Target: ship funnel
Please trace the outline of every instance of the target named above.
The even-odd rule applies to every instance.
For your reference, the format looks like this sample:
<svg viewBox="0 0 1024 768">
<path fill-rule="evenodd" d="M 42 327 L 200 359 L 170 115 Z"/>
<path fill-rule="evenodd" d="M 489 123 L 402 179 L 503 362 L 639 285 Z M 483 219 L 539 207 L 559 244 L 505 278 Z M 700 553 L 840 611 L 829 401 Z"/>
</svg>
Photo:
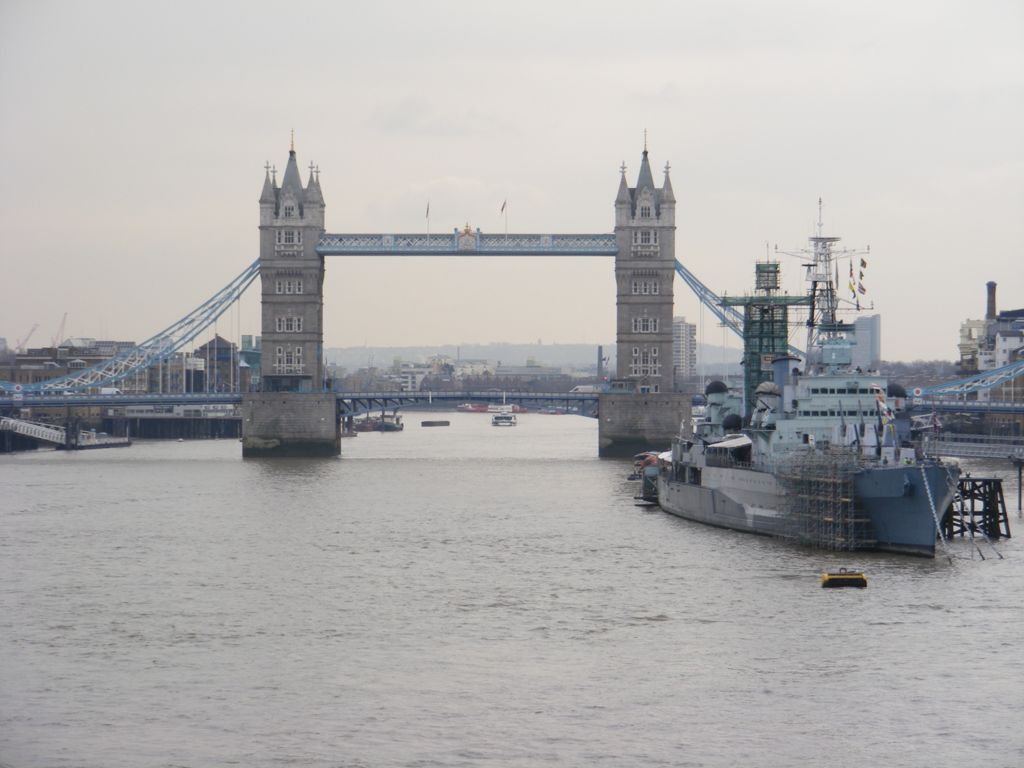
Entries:
<svg viewBox="0 0 1024 768">
<path fill-rule="evenodd" d="M 773 381 L 779 387 L 780 391 L 786 386 L 794 383 L 791 372 L 794 367 L 799 363 L 800 358 L 790 355 L 784 355 L 776 358 L 772 361 Z"/>
</svg>

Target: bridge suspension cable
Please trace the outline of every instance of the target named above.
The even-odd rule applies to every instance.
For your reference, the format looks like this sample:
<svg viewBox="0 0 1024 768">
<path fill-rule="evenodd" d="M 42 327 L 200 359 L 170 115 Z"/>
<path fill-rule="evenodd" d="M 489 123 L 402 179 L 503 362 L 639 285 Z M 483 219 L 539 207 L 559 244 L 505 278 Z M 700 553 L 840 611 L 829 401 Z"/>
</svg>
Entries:
<svg viewBox="0 0 1024 768">
<path fill-rule="evenodd" d="M 923 387 L 921 397 L 963 396 L 983 390 L 987 390 L 1005 383 L 1020 376 L 1024 376 L 1024 359 L 1016 362 L 958 380 L 924 388 Z"/>
<path fill-rule="evenodd" d="M 133 348 L 121 352 L 105 361 L 60 377 L 21 386 L 20 391 L 27 393 L 38 393 L 60 391 L 77 391 L 114 383 L 170 358 L 210 326 L 230 307 L 237 301 L 259 274 L 260 260 L 256 260 L 227 285 L 183 318 Z M 0 380 L 0 392 L 15 392 L 15 383 Z"/>
</svg>

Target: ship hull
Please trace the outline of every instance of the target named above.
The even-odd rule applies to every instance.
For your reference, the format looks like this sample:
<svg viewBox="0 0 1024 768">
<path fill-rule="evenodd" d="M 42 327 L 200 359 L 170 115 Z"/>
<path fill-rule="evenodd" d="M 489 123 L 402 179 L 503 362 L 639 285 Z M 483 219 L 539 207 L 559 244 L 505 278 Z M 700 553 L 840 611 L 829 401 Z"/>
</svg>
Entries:
<svg viewBox="0 0 1024 768">
<path fill-rule="evenodd" d="M 867 533 L 861 543 L 851 544 L 849 548 L 901 553 L 933 557 L 937 532 L 936 521 L 949 506 L 952 496 L 945 469 L 938 465 L 926 465 L 923 475 L 921 466 L 866 469 L 857 474 L 854 484 L 858 512 L 865 521 Z M 786 493 L 781 484 L 772 474 L 751 469 L 702 467 L 699 485 L 675 480 L 666 468 L 658 479 L 658 503 L 664 511 L 682 518 L 726 529 L 793 539 L 792 519 L 787 509 Z M 928 481 L 937 512 L 934 516 L 924 487 L 925 476 Z"/>
</svg>

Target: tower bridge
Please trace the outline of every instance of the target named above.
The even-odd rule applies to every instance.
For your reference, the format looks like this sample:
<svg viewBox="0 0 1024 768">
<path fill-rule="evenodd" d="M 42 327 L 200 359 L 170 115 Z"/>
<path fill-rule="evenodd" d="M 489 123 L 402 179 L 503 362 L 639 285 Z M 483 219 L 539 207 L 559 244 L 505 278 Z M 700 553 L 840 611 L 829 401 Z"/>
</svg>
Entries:
<svg viewBox="0 0 1024 768">
<path fill-rule="evenodd" d="M 228 285 L 190 313 L 132 349 L 99 364 L 27 386 L 0 381 L 0 408 L 14 409 L 26 394 L 67 401 L 66 395 L 115 384 L 148 368 L 165 364 L 215 322 L 259 278 L 261 291 L 262 369 L 263 393 L 228 396 L 242 401 L 244 455 L 337 454 L 340 449 L 340 420 L 360 409 L 362 401 L 326 392 L 323 355 L 323 284 L 326 257 L 393 256 L 422 257 L 437 256 L 608 257 L 614 259 L 617 365 L 611 391 L 598 395 L 600 455 L 630 455 L 653 444 L 667 444 L 689 409 L 689 396 L 674 393 L 672 357 L 673 278 L 677 274 L 723 325 L 742 337 L 743 315 L 705 285 L 675 257 L 675 199 L 667 163 L 661 185 L 655 184 L 645 145 L 635 186 L 629 186 L 623 164 L 614 205 L 614 227 L 611 233 L 543 234 L 489 234 L 469 226 L 446 233 L 327 233 L 319 170 L 311 166 L 307 184 L 301 182 L 293 144 L 280 185 L 268 165 L 259 201 L 259 257 Z M 917 407 L 951 410 L 970 409 L 973 397 L 1024 374 L 1024 360 L 1003 368 L 927 389 L 917 397 Z M 1020 403 L 1004 404 L 1008 411 L 1020 413 Z M 986 403 L 989 412 L 1000 407 L 999 403 Z M 198 396 L 212 403 L 219 395 Z"/>
<path fill-rule="evenodd" d="M 331 234 L 325 230 L 325 202 L 316 168 L 311 165 L 307 182 L 303 186 L 293 143 L 280 185 L 275 172 L 267 168 L 259 203 L 262 346 L 261 377 L 264 391 L 243 397 L 243 451 L 244 455 L 335 454 L 340 451 L 337 402 L 323 391 L 323 290 L 326 256 L 576 256 L 613 258 L 616 281 L 617 363 L 615 391 L 600 398 L 599 449 L 602 455 L 630 455 L 652 444 L 667 444 L 689 412 L 689 396 L 674 393 L 672 352 L 673 281 L 677 265 L 675 257 L 675 199 L 667 163 L 661 185 L 655 183 L 645 145 L 635 186 L 629 186 L 623 164 L 614 206 L 614 228 L 612 233 L 548 234 L 488 234 L 467 225 L 448 234 L 413 233 Z"/>
</svg>

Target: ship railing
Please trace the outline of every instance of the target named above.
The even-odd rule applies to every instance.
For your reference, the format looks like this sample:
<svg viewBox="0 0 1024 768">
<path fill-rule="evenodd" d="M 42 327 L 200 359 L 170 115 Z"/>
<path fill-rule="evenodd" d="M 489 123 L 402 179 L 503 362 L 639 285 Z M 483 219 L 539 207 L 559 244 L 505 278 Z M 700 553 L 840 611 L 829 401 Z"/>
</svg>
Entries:
<svg viewBox="0 0 1024 768">
<path fill-rule="evenodd" d="M 705 464 L 709 467 L 725 468 L 748 469 L 754 468 L 753 462 L 737 460 L 730 456 L 708 452 L 705 456 Z"/>
</svg>

